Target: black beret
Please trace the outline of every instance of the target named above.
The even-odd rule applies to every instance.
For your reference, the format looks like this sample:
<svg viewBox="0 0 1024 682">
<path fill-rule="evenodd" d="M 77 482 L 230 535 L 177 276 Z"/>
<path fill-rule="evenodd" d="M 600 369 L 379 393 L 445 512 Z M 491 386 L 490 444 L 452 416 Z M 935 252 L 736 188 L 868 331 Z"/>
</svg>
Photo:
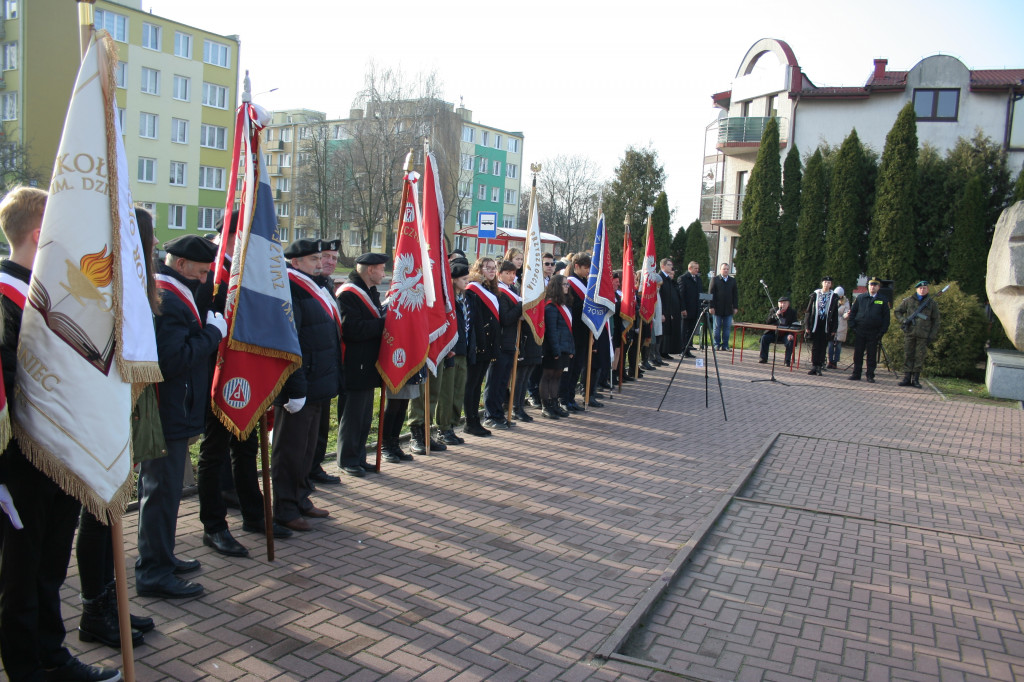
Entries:
<svg viewBox="0 0 1024 682">
<path fill-rule="evenodd" d="M 466 255 L 464 251 L 460 249 L 454 249 L 451 253 L 449 257 L 457 255 L 458 256 L 464 257 L 465 259 Z"/>
<path fill-rule="evenodd" d="M 229 234 L 233 234 L 237 232 L 238 215 L 238 211 L 232 211 L 229 227 Z M 221 233 L 223 230 L 224 217 L 222 216 L 215 222 L 215 228 L 216 232 Z"/>
<path fill-rule="evenodd" d="M 830 276 L 826 275 L 827 276 L 822 277 L 821 281 L 825 281 L 832 282 L 833 280 L 834 279 Z"/>
<path fill-rule="evenodd" d="M 285 257 L 289 259 L 294 258 L 300 258 L 309 255 L 319 253 L 324 249 L 323 242 L 318 239 L 312 239 L 307 238 L 297 240 L 289 244 L 287 248 L 283 251 Z"/>
<path fill-rule="evenodd" d="M 450 259 L 449 263 L 452 265 L 458 264 L 465 265 L 468 269 L 470 265 L 469 260 L 464 257 L 457 256 Z"/>
<path fill-rule="evenodd" d="M 335 240 L 325 241 L 322 242 L 322 251 L 340 251 L 340 238 Z"/>
<path fill-rule="evenodd" d="M 467 265 L 460 263 L 453 263 L 451 266 L 451 278 L 455 279 L 469 275 L 469 268 Z"/>
<path fill-rule="evenodd" d="M 220 236 L 218 232 L 209 232 L 203 235 L 203 237 L 205 240 L 213 242 Z"/>
<path fill-rule="evenodd" d="M 370 266 L 384 264 L 388 262 L 387 256 L 383 254 L 373 253 L 364 253 L 355 259 L 355 264 L 370 265 Z"/>
<path fill-rule="evenodd" d="M 778 302 L 789 302 L 790 298 L 787 296 L 782 296 L 778 298 Z"/>
<path fill-rule="evenodd" d="M 217 245 L 195 234 L 186 234 L 170 240 L 164 244 L 164 249 L 169 253 L 177 257 L 201 263 L 211 263 L 215 260 L 218 249 Z"/>
</svg>

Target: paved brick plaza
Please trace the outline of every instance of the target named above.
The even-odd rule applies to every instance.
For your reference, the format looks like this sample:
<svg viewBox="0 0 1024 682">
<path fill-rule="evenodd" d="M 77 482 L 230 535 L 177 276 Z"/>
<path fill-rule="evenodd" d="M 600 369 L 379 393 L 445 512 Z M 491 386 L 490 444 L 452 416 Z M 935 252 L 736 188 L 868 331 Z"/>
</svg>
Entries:
<svg viewBox="0 0 1024 682">
<path fill-rule="evenodd" d="M 790 387 L 749 381 L 768 375 L 754 353 L 735 365 L 720 365 L 729 422 L 724 422 L 713 372 L 709 408 L 705 408 L 704 373 L 684 365 L 661 412 L 655 411 L 671 372 L 663 368 L 586 415 L 556 422 L 541 420 L 404 465 L 385 465 L 384 474 L 320 489 L 314 499 L 333 514 L 311 532 L 277 543 L 277 560 L 267 563 L 257 541 L 232 518 L 232 529 L 255 558 L 232 561 L 202 546 L 196 497 L 184 500 L 179 527 L 179 555 L 202 560 L 203 598 L 181 602 L 133 598 L 133 609 L 154 616 L 158 628 L 136 652 L 138 679 L 462 679 L 707 679 L 909 680 L 1024 679 L 1024 467 L 1021 462 L 1024 413 L 1018 408 L 945 401 L 933 391 L 896 387 L 897 377 L 883 374 L 875 385 L 845 381 L 845 373 L 778 373 Z M 88 662 L 120 663 L 110 648 L 80 644 L 73 632 L 67 641 Z M 64 611 L 70 629 L 78 624 L 77 573 L 72 563 Z M 136 512 L 125 517 L 127 555 L 134 560 Z"/>
</svg>

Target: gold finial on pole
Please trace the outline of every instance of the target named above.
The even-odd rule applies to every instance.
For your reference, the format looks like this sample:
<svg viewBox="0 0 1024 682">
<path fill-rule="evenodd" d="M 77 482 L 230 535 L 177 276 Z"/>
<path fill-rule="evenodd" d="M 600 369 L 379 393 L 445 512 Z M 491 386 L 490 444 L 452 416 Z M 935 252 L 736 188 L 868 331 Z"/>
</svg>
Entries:
<svg viewBox="0 0 1024 682">
<path fill-rule="evenodd" d="M 79 13 L 80 35 L 80 45 L 81 57 L 84 58 L 94 30 L 94 6 L 95 0 L 77 0 Z"/>
<path fill-rule="evenodd" d="M 536 188 L 537 179 L 537 175 L 541 172 L 542 168 L 541 163 L 530 163 L 530 169 L 533 175 L 532 182 L 532 187 Z"/>
</svg>

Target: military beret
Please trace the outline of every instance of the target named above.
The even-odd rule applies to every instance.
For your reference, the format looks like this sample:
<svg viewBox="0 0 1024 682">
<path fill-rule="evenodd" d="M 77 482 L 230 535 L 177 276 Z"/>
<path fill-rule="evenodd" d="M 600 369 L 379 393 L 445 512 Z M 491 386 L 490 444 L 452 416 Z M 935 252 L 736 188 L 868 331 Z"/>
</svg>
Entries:
<svg viewBox="0 0 1024 682">
<path fill-rule="evenodd" d="M 237 231 L 238 215 L 238 211 L 232 211 L 231 218 L 229 224 L 229 234 L 233 234 Z M 222 216 L 215 222 L 215 231 L 219 233 L 223 231 L 223 227 L 224 217 Z"/>
<path fill-rule="evenodd" d="M 290 243 L 284 251 L 284 256 L 289 259 L 296 258 L 300 258 L 309 255 L 319 253 L 324 249 L 322 240 L 316 239 L 303 238 Z"/>
<path fill-rule="evenodd" d="M 203 235 L 203 239 L 213 242 L 219 237 L 219 233 L 215 232 L 209 232 Z"/>
<path fill-rule="evenodd" d="M 335 240 L 325 241 L 322 242 L 322 251 L 340 251 L 340 238 Z"/>
<path fill-rule="evenodd" d="M 924 286 L 929 286 L 929 282 L 925 280 L 921 280 L 915 285 L 915 289 L 916 288 Z"/>
<path fill-rule="evenodd" d="M 387 256 L 383 254 L 373 253 L 364 253 L 355 259 L 355 264 L 370 265 L 370 266 L 384 264 L 388 262 Z"/>
<path fill-rule="evenodd" d="M 455 256 L 457 256 L 465 258 L 466 256 L 465 252 L 463 250 L 459 249 L 454 249 L 449 256 L 450 259 Z"/>
<path fill-rule="evenodd" d="M 778 298 L 778 302 L 789 302 L 790 298 L 787 296 L 782 296 Z"/>
<path fill-rule="evenodd" d="M 833 280 L 834 279 L 830 276 L 827 275 L 823 277 L 822 276 L 821 281 L 825 282 L 824 281 L 832 282 Z"/>
<path fill-rule="evenodd" d="M 876 277 L 872 277 L 869 281 L 868 284 L 870 285 L 874 284 L 881 285 L 881 281 Z"/>
<path fill-rule="evenodd" d="M 468 269 L 470 265 L 469 260 L 464 257 L 455 257 L 450 259 L 449 263 L 452 265 L 458 264 L 465 265 Z"/>
<path fill-rule="evenodd" d="M 451 266 L 451 278 L 455 279 L 469 275 L 469 269 L 468 265 L 461 263 L 453 263 Z"/>
<path fill-rule="evenodd" d="M 186 234 L 170 240 L 164 244 L 164 249 L 169 253 L 177 257 L 201 263 L 211 263 L 215 260 L 218 249 L 217 245 L 195 234 Z"/>
</svg>

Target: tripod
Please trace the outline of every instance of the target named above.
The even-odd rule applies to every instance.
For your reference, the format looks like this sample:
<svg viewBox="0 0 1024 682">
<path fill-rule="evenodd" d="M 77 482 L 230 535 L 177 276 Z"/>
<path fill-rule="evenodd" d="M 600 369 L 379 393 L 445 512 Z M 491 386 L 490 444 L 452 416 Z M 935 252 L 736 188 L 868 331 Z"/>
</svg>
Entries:
<svg viewBox="0 0 1024 682">
<path fill-rule="evenodd" d="M 701 311 L 694 325 L 694 329 L 686 343 L 687 349 L 692 343 L 693 337 L 699 327 L 701 331 L 701 346 L 704 351 L 705 408 L 709 408 L 709 372 L 707 358 L 709 345 L 711 348 L 712 358 L 714 362 L 717 383 L 723 410 L 723 419 L 727 422 L 727 416 L 719 370 L 718 368 L 716 351 L 711 341 L 711 334 L 709 328 L 709 305 L 708 301 L 702 301 Z M 684 358 L 681 354 L 675 369 L 656 411 L 660 411 L 669 391 L 680 368 Z"/>
<path fill-rule="evenodd" d="M 773 333 L 772 350 L 772 356 L 771 373 L 769 379 L 757 379 L 751 380 L 751 383 L 766 382 L 776 383 L 785 386 L 790 385 L 775 378 L 775 371 L 779 330 L 778 323 Z M 767 286 L 762 280 L 761 282 L 765 293 L 768 298 L 773 310 L 772 315 L 777 323 L 780 322 L 778 315 Z"/>
</svg>

